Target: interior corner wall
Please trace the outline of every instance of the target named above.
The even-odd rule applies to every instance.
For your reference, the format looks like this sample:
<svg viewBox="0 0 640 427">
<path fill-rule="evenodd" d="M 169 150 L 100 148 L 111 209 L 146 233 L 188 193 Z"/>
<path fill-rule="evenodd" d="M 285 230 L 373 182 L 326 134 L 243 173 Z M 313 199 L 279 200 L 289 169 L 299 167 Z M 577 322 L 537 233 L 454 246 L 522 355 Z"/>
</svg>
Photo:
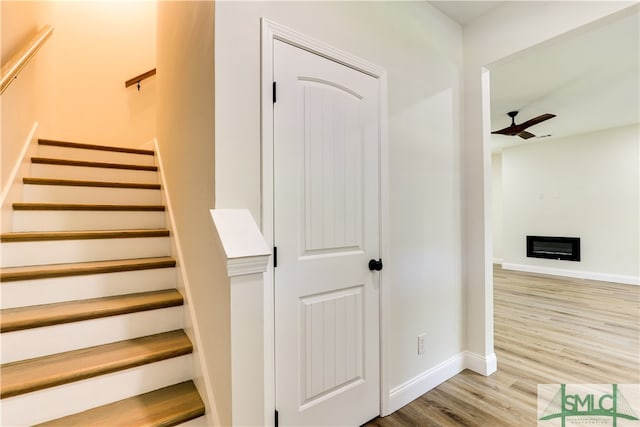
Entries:
<svg viewBox="0 0 640 427">
<path fill-rule="evenodd" d="M 391 257 L 385 263 L 390 312 L 388 321 L 389 331 L 387 346 L 389 390 L 404 390 L 429 373 L 431 369 L 462 353 L 463 315 L 460 270 L 461 259 L 459 134 L 461 115 L 462 32 L 460 27 L 426 2 L 339 2 L 312 1 L 306 2 L 233 1 L 216 3 L 216 186 L 216 203 L 218 208 L 249 208 L 259 224 L 261 215 L 260 76 L 260 18 L 263 17 L 364 59 L 386 69 L 388 78 L 388 118 L 390 210 L 388 249 Z M 426 332 L 426 353 L 417 354 L 417 336 Z"/>
<path fill-rule="evenodd" d="M 226 259 L 218 243 L 209 209 L 214 208 L 214 144 L 215 138 L 214 35 L 214 1 L 162 1 L 158 4 L 157 75 L 157 142 L 163 161 L 164 173 L 176 229 L 174 231 L 180 243 L 182 254 L 180 261 L 186 272 L 185 284 L 189 286 L 190 299 L 186 302 L 194 315 L 200 341 L 197 350 L 199 359 L 204 358 L 206 365 L 202 372 L 196 372 L 195 382 L 200 392 L 207 392 L 206 379 L 211 387 L 211 395 L 203 396 L 204 402 L 214 402 L 206 407 L 211 422 L 221 425 L 231 425 L 231 349 L 230 326 L 230 293 L 229 280 L 226 274 Z M 187 325 L 187 332 L 191 338 L 196 331 Z"/>
<path fill-rule="evenodd" d="M 578 273 L 594 279 L 608 279 L 614 281 L 626 278 L 638 282 L 640 274 L 640 220 L 640 129 L 638 125 L 624 127 L 519 146 L 503 150 L 504 255 L 505 268 L 511 265 L 520 269 L 549 270 L 558 274 L 574 275 Z M 581 238 L 581 258 L 580 262 L 526 257 L 526 235 L 577 237 Z"/>
<path fill-rule="evenodd" d="M 489 141 L 489 129 L 483 128 L 483 119 L 489 112 L 483 110 L 482 76 L 483 68 L 497 61 L 575 30 L 616 13 L 622 13 L 637 6 L 637 2 L 597 1 L 558 2 L 511 1 L 502 3 L 477 19 L 464 28 L 464 112 L 462 154 L 463 163 L 462 167 L 463 175 L 464 282 L 466 347 L 471 352 L 487 356 L 493 354 L 492 257 L 487 241 L 491 239 L 491 163 Z"/>
</svg>

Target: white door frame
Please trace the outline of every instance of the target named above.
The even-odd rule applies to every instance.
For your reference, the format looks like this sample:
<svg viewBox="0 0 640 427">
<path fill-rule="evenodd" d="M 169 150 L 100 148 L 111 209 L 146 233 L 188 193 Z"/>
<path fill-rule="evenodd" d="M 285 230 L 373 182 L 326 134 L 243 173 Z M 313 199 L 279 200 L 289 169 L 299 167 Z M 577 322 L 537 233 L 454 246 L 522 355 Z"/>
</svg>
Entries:
<svg viewBox="0 0 640 427">
<path fill-rule="evenodd" d="M 389 401 L 387 344 L 389 316 L 389 276 L 388 199 L 388 151 L 387 80 L 386 70 L 357 57 L 271 21 L 261 18 L 261 109 L 262 203 L 262 232 L 269 245 L 273 246 L 274 200 L 273 164 L 274 158 L 272 86 L 273 78 L 273 40 L 280 40 L 372 76 L 378 80 L 379 93 L 380 143 L 380 251 L 382 259 L 387 262 L 380 275 L 380 415 L 388 415 Z M 264 367 L 265 425 L 274 426 L 275 391 L 274 349 L 274 276 L 273 257 L 271 257 L 264 278 Z"/>
</svg>

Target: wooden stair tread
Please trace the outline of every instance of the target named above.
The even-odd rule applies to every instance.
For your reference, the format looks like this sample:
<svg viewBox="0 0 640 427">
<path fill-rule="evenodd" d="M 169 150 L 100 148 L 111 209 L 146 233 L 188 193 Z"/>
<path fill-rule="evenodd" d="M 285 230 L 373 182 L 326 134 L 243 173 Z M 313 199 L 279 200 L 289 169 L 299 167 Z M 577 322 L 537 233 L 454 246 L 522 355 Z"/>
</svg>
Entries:
<svg viewBox="0 0 640 427">
<path fill-rule="evenodd" d="M 22 242 L 45 241 L 72 240 L 106 239 L 121 238 L 136 238 L 159 237 L 166 237 L 170 235 L 169 229 L 128 229 L 126 230 L 103 230 L 81 231 L 62 231 L 40 232 L 13 232 L 0 235 L 0 242 Z"/>
<path fill-rule="evenodd" d="M 80 300 L 32 306 L 19 307 L 0 310 L 0 329 L 2 333 L 73 322 L 137 312 L 182 305 L 184 297 L 175 289 L 162 290 L 138 293 Z"/>
<path fill-rule="evenodd" d="M 69 186 L 92 187 L 124 188 L 131 189 L 145 189 L 160 190 L 162 185 L 154 183 L 113 182 L 107 181 L 76 180 L 47 178 L 26 177 L 22 179 L 24 184 L 37 185 Z"/>
<path fill-rule="evenodd" d="M 44 139 L 39 139 L 38 141 L 39 145 L 45 145 L 72 148 L 85 149 L 89 149 L 103 151 L 107 151 L 124 153 L 148 155 L 154 156 L 154 150 L 139 149 L 126 147 L 110 146 L 91 144 L 73 142 Z"/>
<path fill-rule="evenodd" d="M 191 353 L 192 345 L 183 330 L 174 331 L 71 351 L 25 360 L 10 363 L 2 365 L 0 371 L 0 397 L 5 398 L 85 379 Z"/>
<path fill-rule="evenodd" d="M 87 426 L 98 427 L 140 427 L 163 426 L 174 426 L 205 414 L 205 406 L 192 380 L 143 394 L 68 416 L 36 425 L 40 427 L 83 427 Z"/>
<path fill-rule="evenodd" d="M 194 350 L 192 344 L 183 329 L 52 354 L 21 360 L 0 365 L 0 398 L 5 399 L 138 367 L 189 354 Z M 109 316 L 119 316 L 172 307 L 171 313 L 184 303 L 184 298 L 176 288 L 4 309 L 0 311 L 0 333 L 21 337 L 24 330 L 103 318 L 107 323 Z M 83 172 L 83 167 L 115 169 L 109 181 L 97 181 L 99 175 L 75 178 L 26 177 L 22 180 L 24 185 L 57 186 L 69 188 L 29 187 L 35 196 L 52 190 L 54 196 L 81 195 L 99 188 L 162 190 L 151 174 L 142 183 L 121 181 L 134 181 L 143 175 L 122 178 L 126 170 L 156 172 L 159 168 L 148 158 L 125 156 L 102 157 L 109 152 L 156 156 L 152 150 L 147 150 L 40 139 L 39 145 L 102 151 L 91 156 L 98 161 L 63 159 L 66 150 L 48 150 L 56 153 L 32 157 L 33 164 L 81 167 L 76 169 L 67 168 L 65 173 Z M 174 426 L 205 415 L 205 406 L 192 380 L 180 383 L 40 424 L 47 426 Z M 145 258 L 0 268 L 0 282 L 4 282 L 167 268 L 175 268 L 176 260 L 170 257 Z M 143 223 L 131 229 L 101 230 L 11 232 L 0 235 L 0 243 L 49 241 L 169 237 L 170 231 L 159 224 L 148 230 Z M 165 206 L 132 199 L 124 204 L 109 204 L 109 198 L 91 203 L 14 203 L 14 211 L 42 211 L 54 219 L 61 215 L 90 215 L 86 211 L 108 212 L 113 211 L 165 211 Z M 99 190 L 106 196 L 121 194 L 134 196 L 138 193 L 109 190 Z M 39 329 L 54 341 L 57 328 Z M 76 384 L 88 393 L 94 382 Z M 93 322 L 75 323 L 79 327 L 92 327 Z M 159 194 L 145 191 L 141 193 L 145 197 Z M 38 399 L 42 396 L 26 395 L 27 399 Z M 74 214 L 54 211 L 79 211 Z M 175 363 L 187 363 L 176 358 Z M 158 215 L 149 213 L 154 219 Z"/>
<path fill-rule="evenodd" d="M 73 160 L 39 157 L 32 157 L 30 162 L 37 164 L 44 164 L 55 165 L 70 166 L 93 167 L 98 168 L 125 169 L 145 171 L 156 171 L 158 170 L 157 166 L 147 165 L 125 164 L 121 163 L 99 162 L 79 160 Z"/>
<path fill-rule="evenodd" d="M 164 211 L 166 206 L 160 205 L 136 205 L 104 204 L 80 204 L 58 203 L 31 203 L 20 202 L 12 204 L 13 210 L 26 211 L 31 211 L 35 210 L 40 211 L 44 210 L 65 211 Z"/>
<path fill-rule="evenodd" d="M 144 258 L 76 263 L 4 268 L 0 269 L 0 282 L 5 282 L 21 280 L 27 280 L 60 277 L 84 275 L 110 273 L 128 271 L 175 267 L 176 263 L 175 259 L 168 257 L 155 257 L 153 258 Z"/>
</svg>

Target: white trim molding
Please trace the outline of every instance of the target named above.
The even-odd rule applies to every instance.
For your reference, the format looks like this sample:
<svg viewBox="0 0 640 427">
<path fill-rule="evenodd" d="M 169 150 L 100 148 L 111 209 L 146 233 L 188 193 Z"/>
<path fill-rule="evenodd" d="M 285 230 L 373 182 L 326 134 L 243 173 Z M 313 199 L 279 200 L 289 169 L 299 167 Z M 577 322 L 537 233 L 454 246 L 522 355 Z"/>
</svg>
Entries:
<svg viewBox="0 0 640 427">
<path fill-rule="evenodd" d="M 266 271 L 271 253 L 258 227 L 250 213 L 247 209 L 211 209 L 211 215 L 219 235 L 222 246 L 227 257 L 227 273 L 229 277 L 261 273 Z"/>
<path fill-rule="evenodd" d="M 27 154 L 37 141 L 36 134 L 39 124 L 38 122 L 34 122 L 29 133 L 26 138 L 18 158 L 6 183 L 2 191 L 0 204 L 4 204 L 6 200 L 11 187 L 16 179 L 20 177 L 19 174 L 25 160 L 30 160 Z"/>
<path fill-rule="evenodd" d="M 12 204 L 20 200 L 22 193 L 22 178 L 28 175 L 31 157 L 36 155 L 38 146 L 37 141 L 37 133 L 39 124 L 36 120 L 33 124 L 26 138 L 23 143 L 23 146 L 18 157 L 1 193 L 0 199 L 0 203 L 2 211 L 1 217 L 2 221 L 0 228 L 3 232 L 11 231 L 12 219 Z"/>
<path fill-rule="evenodd" d="M 484 357 L 475 353 L 465 351 L 455 355 L 426 371 L 390 390 L 389 395 L 389 411 L 384 415 L 387 415 L 403 407 L 424 394 L 460 373 L 466 369 L 470 370 L 485 376 L 492 375 L 497 369 L 497 360 L 495 354 Z"/>
<path fill-rule="evenodd" d="M 462 353 L 459 353 L 400 385 L 390 390 L 389 395 L 389 414 L 401 408 L 430 390 L 434 388 L 461 372 L 465 367 L 464 365 L 465 359 Z"/>
<path fill-rule="evenodd" d="M 231 347 L 232 415 L 233 425 L 243 426 L 256 425 L 264 425 L 266 421 L 265 403 L 268 398 L 265 378 L 266 370 L 265 365 L 255 362 L 265 359 L 264 293 L 265 283 L 264 273 L 267 269 L 271 252 L 251 214 L 248 209 L 214 209 L 210 211 L 219 238 L 219 242 L 227 258 L 227 273 L 230 279 L 231 321 Z"/>
<path fill-rule="evenodd" d="M 497 371 L 497 358 L 494 352 L 488 356 L 484 356 L 468 351 L 464 351 L 463 353 L 465 369 L 468 369 L 482 375 L 487 376 L 491 375 Z"/>
<path fill-rule="evenodd" d="M 273 71 L 273 40 L 279 40 L 372 76 L 378 80 L 379 95 L 380 139 L 380 224 L 380 255 L 382 259 L 389 259 L 389 178 L 388 163 L 389 153 L 388 142 L 387 73 L 384 68 L 279 24 L 262 18 L 261 23 L 261 106 L 262 190 L 262 231 L 267 242 L 272 246 L 274 241 L 273 224 L 274 216 L 273 193 L 273 114 L 272 93 Z M 265 407 L 265 426 L 273 426 L 273 410 L 275 406 L 274 345 L 274 300 L 273 263 L 269 262 L 265 276 L 264 301 L 264 327 Z M 381 415 L 389 414 L 389 398 L 387 342 L 388 343 L 390 310 L 389 305 L 388 268 L 380 272 L 380 371 Z"/>
<path fill-rule="evenodd" d="M 503 263 L 502 268 L 506 270 L 510 270 L 542 274 L 568 277 L 582 279 L 610 282 L 633 285 L 640 285 L 640 277 L 638 276 L 619 275 L 615 274 L 594 272 L 573 270 L 549 267 L 509 263 Z"/>
</svg>

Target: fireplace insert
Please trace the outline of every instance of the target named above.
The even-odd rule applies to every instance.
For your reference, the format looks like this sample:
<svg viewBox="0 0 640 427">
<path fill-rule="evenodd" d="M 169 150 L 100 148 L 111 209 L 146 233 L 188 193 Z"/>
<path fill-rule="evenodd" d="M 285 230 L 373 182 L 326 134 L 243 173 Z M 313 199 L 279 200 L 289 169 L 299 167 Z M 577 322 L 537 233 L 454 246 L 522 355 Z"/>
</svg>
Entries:
<svg viewBox="0 0 640 427">
<path fill-rule="evenodd" d="M 580 238 L 574 237 L 533 236 L 526 236 L 527 252 L 527 257 L 544 258 L 560 260 L 580 261 Z"/>
</svg>

